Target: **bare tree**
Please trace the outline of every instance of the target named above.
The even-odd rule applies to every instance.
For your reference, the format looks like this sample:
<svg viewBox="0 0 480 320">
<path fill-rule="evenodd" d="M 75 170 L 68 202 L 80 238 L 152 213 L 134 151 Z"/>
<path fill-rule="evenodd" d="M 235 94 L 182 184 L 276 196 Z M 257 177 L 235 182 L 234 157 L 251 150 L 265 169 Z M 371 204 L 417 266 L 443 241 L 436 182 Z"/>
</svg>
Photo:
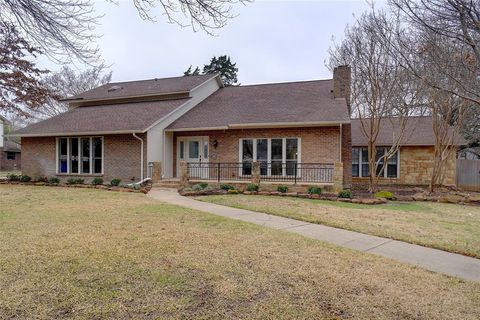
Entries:
<svg viewBox="0 0 480 320">
<path fill-rule="evenodd" d="M 94 65 L 98 64 L 98 47 L 94 44 L 98 37 L 95 33 L 95 26 L 99 23 L 101 16 L 96 14 L 93 5 L 93 0 L 0 0 L 0 22 L 15 26 L 23 38 L 39 49 L 55 62 L 70 63 L 78 59 L 83 63 Z M 159 7 L 170 23 L 176 23 L 182 26 L 189 24 L 194 30 L 201 29 L 211 34 L 213 30 L 223 27 L 229 19 L 233 18 L 232 9 L 232 4 L 249 2 L 251 0 L 132 0 L 141 18 L 155 22 L 153 10 Z M 109 1 L 115 4 L 115 0 Z M 190 22 L 184 23 L 184 19 Z"/>
<path fill-rule="evenodd" d="M 236 17 L 232 12 L 232 6 L 235 4 L 246 4 L 254 0 L 133 0 L 134 4 L 142 18 L 146 20 L 155 21 L 156 17 L 151 11 L 157 7 L 162 8 L 164 14 L 170 23 L 174 23 L 183 26 L 191 26 L 195 31 L 199 29 L 203 30 L 209 34 L 213 34 L 214 30 L 224 27 L 229 19 Z M 188 22 L 185 23 L 185 18 Z"/>
<path fill-rule="evenodd" d="M 395 21 L 389 20 L 385 13 L 380 13 L 376 16 L 370 12 L 362 15 L 354 25 L 346 28 L 344 40 L 330 49 L 330 67 L 342 64 L 348 64 L 352 67 L 351 100 L 353 116 L 359 118 L 361 125 L 361 129 L 368 141 L 369 181 L 369 191 L 374 192 L 377 188 L 379 177 L 383 174 L 388 160 L 397 153 L 405 135 L 405 128 L 410 117 L 415 111 L 416 92 L 415 87 L 418 83 L 412 80 L 407 71 L 391 56 L 390 43 L 383 38 L 394 37 Z M 397 129 L 390 146 L 385 154 L 377 156 L 377 139 L 380 132 L 380 127 L 383 121 L 393 121 L 392 126 Z"/>
<path fill-rule="evenodd" d="M 47 72 L 38 68 L 27 57 L 35 57 L 41 52 L 32 46 L 20 36 L 15 27 L 11 25 L 0 23 L 0 111 L 3 113 L 16 113 L 25 117 L 29 115 L 29 110 L 34 110 L 41 106 L 53 93 L 41 83 L 41 76 Z"/>
<path fill-rule="evenodd" d="M 59 97 L 64 98 L 76 95 L 104 84 L 111 81 L 112 74 L 104 64 L 79 72 L 77 72 L 68 66 L 64 66 L 60 71 L 47 75 L 42 82 L 46 88 L 54 92 L 55 97 Z M 37 108 L 30 113 L 32 117 L 31 121 L 35 121 L 40 120 L 54 116 L 69 110 L 67 104 L 51 97 L 41 107 Z"/>
<path fill-rule="evenodd" d="M 430 87 L 445 91 L 480 105 L 480 1 L 476 0 L 390 0 L 394 13 L 404 26 L 399 32 L 411 34 L 407 41 L 397 42 L 398 46 L 394 47 L 402 65 L 408 69 Z M 433 76 L 430 76 L 417 69 L 411 57 L 424 50 L 429 50 L 430 64 L 439 72 Z"/>
</svg>

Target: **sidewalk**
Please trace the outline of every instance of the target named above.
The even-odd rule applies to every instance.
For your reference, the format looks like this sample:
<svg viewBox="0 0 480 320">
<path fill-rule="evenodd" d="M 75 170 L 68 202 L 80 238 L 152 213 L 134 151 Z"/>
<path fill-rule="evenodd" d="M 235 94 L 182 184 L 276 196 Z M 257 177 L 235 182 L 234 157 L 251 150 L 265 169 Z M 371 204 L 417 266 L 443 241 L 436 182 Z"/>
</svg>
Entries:
<svg viewBox="0 0 480 320">
<path fill-rule="evenodd" d="M 369 235 L 352 231 L 315 224 L 277 216 L 198 201 L 191 198 L 180 196 L 176 190 L 160 189 L 153 188 L 148 194 L 152 198 L 165 202 L 222 216 L 252 223 L 275 229 L 284 230 L 337 245 L 390 258 L 421 267 L 428 270 L 438 272 L 472 281 L 480 281 L 480 259 L 460 255 L 394 240 Z"/>
</svg>

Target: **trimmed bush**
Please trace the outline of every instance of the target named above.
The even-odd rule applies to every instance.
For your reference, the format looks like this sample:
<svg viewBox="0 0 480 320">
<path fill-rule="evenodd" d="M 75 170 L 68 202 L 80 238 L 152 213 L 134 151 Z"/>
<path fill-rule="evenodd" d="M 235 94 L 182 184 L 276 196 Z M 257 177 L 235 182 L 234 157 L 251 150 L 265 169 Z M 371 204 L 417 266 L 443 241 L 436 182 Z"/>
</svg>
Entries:
<svg viewBox="0 0 480 320">
<path fill-rule="evenodd" d="M 7 176 L 8 181 L 20 181 L 20 176 L 21 175 L 11 174 Z"/>
<path fill-rule="evenodd" d="M 307 192 L 310 194 L 320 194 L 322 193 L 322 189 L 318 187 L 312 186 L 309 187 Z"/>
<path fill-rule="evenodd" d="M 235 189 L 232 185 L 226 184 L 221 184 L 220 187 L 220 189 L 228 191 L 231 190 Z"/>
<path fill-rule="evenodd" d="M 26 175 L 22 175 L 19 177 L 19 181 L 22 182 L 30 182 L 32 180 L 30 176 Z"/>
<path fill-rule="evenodd" d="M 197 184 L 200 185 L 202 189 L 206 189 L 208 187 L 208 183 L 206 182 L 201 182 Z"/>
<path fill-rule="evenodd" d="M 380 191 L 376 193 L 375 192 L 375 197 L 378 198 L 383 198 L 388 200 L 392 200 L 394 195 L 392 192 L 388 191 Z"/>
<path fill-rule="evenodd" d="M 228 194 L 239 194 L 239 191 L 235 189 L 230 189 L 226 192 L 228 192 Z"/>
<path fill-rule="evenodd" d="M 48 182 L 48 178 L 45 176 L 35 176 L 33 180 L 35 182 Z"/>
<path fill-rule="evenodd" d="M 350 189 L 345 189 L 343 190 L 338 193 L 338 197 L 341 198 L 346 198 L 351 199 L 352 197 L 352 193 Z"/>
<path fill-rule="evenodd" d="M 93 179 L 92 182 L 93 185 L 101 185 L 103 184 L 103 180 L 104 179 L 100 178 L 97 177 Z"/>
<path fill-rule="evenodd" d="M 257 184 L 252 183 L 248 184 L 246 188 L 248 190 L 246 191 L 255 192 L 259 190 L 259 188 L 258 184 Z"/>
<path fill-rule="evenodd" d="M 111 180 L 110 185 L 113 186 L 119 186 L 121 182 L 121 179 L 115 178 Z"/>
<path fill-rule="evenodd" d="M 205 187 L 201 184 L 196 184 L 192 186 L 192 190 L 195 191 L 202 191 L 207 187 Z"/>
<path fill-rule="evenodd" d="M 48 182 L 49 184 L 58 185 L 60 182 L 59 178 L 55 177 L 50 177 L 48 180 Z"/>
<path fill-rule="evenodd" d="M 78 178 L 70 178 L 67 180 L 67 184 L 71 185 L 80 184 L 84 184 L 84 179 Z"/>
<path fill-rule="evenodd" d="M 288 186 L 283 185 L 279 185 L 278 187 L 277 185 L 277 191 L 282 193 L 286 193 L 288 190 Z"/>
</svg>

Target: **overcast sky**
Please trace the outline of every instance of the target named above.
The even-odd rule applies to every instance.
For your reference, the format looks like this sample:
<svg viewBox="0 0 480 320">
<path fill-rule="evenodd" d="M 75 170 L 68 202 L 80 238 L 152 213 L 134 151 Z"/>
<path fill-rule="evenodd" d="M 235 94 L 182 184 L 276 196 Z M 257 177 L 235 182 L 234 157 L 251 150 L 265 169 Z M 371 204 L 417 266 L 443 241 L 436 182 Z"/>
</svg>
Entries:
<svg viewBox="0 0 480 320">
<path fill-rule="evenodd" d="M 341 39 L 346 25 L 353 22 L 356 17 L 369 7 L 365 0 L 344 0 L 288 1 L 258 0 L 245 6 L 236 4 L 233 11 L 239 15 L 229 22 L 226 27 L 217 31 L 218 35 L 213 37 L 201 31 L 195 32 L 190 28 L 182 28 L 177 25 L 167 23 L 164 17 L 159 14 L 157 23 L 142 21 L 130 0 L 120 0 L 118 5 L 99 0 L 95 4 L 97 12 L 105 15 L 96 31 L 104 36 L 97 41 L 103 58 L 112 67 L 114 81 L 123 81 L 182 75 L 190 64 L 202 66 L 214 55 L 228 54 L 237 64 L 239 81 L 243 84 L 290 81 L 295 80 L 322 79 L 332 77 L 325 64 L 328 57 L 328 49 L 332 42 L 332 38 Z M 58 67 L 48 65 L 52 70 Z"/>
</svg>

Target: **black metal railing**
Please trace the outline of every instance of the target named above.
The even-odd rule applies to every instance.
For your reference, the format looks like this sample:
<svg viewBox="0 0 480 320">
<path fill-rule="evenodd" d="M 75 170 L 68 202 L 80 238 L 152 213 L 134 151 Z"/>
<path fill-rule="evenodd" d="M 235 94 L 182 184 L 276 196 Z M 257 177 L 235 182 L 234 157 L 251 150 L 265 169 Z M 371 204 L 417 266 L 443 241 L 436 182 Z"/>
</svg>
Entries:
<svg viewBox="0 0 480 320">
<path fill-rule="evenodd" d="M 272 181 L 302 183 L 333 183 L 333 178 L 334 164 L 328 163 L 299 163 L 295 161 L 279 162 L 271 161 L 273 162 L 259 162 L 259 181 Z M 252 162 L 234 163 L 188 162 L 187 163 L 190 180 L 204 180 L 229 181 L 251 181 L 254 175 L 254 167 Z"/>
<path fill-rule="evenodd" d="M 219 182 L 228 180 L 233 181 L 246 181 L 251 180 L 251 174 L 243 174 L 245 171 L 244 167 L 242 163 L 229 163 L 195 162 L 187 163 L 189 175 L 190 180 L 215 180 Z M 251 164 L 250 167 L 251 170 Z"/>
</svg>

